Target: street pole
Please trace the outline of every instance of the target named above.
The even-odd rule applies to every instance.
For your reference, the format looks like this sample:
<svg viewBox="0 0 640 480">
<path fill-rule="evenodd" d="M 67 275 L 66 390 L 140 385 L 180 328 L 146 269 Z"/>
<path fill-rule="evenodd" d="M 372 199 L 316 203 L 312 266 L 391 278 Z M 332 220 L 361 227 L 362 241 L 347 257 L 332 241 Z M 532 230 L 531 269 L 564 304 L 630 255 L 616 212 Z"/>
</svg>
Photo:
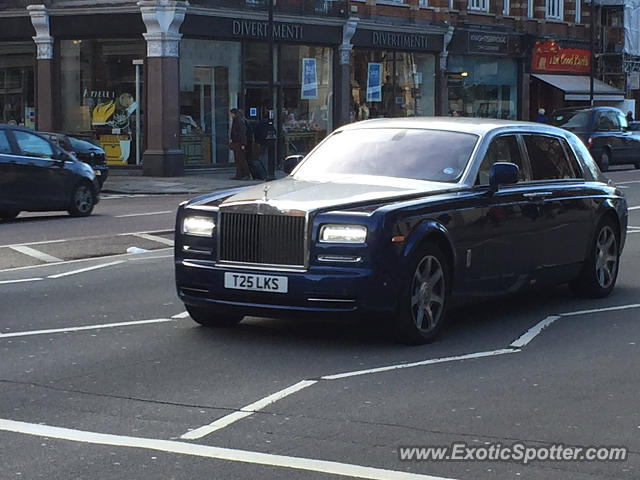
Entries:
<svg viewBox="0 0 640 480">
<path fill-rule="evenodd" d="M 267 180 L 275 180 L 275 163 L 277 136 L 277 130 L 275 126 L 276 117 L 275 112 L 274 81 L 274 18 L 274 0 L 268 0 L 268 37 L 269 59 L 269 96 L 270 100 L 269 119 L 269 126 L 267 134 L 268 154 L 268 163 Z"/>
<path fill-rule="evenodd" d="M 590 81 L 589 96 L 590 106 L 593 107 L 594 105 L 594 86 L 595 64 L 596 55 L 594 50 L 595 42 L 595 0 L 590 0 L 590 56 L 591 54 L 590 63 Z"/>
<path fill-rule="evenodd" d="M 135 143 L 136 147 L 136 166 L 141 164 L 141 115 L 141 80 L 140 71 L 141 67 L 144 63 L 144 60 L 137 59 L 132 61 L 135 68 L 135 95 L 136 109 L 135 113 L 136 129 L 136 139 Z"/>
</svg>

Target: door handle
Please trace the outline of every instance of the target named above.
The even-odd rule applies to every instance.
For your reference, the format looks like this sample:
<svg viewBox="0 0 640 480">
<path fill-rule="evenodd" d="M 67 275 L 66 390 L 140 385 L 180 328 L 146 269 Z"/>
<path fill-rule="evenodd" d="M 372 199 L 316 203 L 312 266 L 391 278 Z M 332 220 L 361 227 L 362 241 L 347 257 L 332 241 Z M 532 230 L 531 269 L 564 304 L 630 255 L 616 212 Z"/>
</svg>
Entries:
<svg viewBox="0 0 640 480">
<path fill-rule="evenodd" d="M 553 192 L 550 192 L 546 191 L 544 192 L 538 192 L 524 193 L 523 196 L 524 197 L 528 199 L 543 199 L 545 198 L 553 195 Z"/>
</svg>

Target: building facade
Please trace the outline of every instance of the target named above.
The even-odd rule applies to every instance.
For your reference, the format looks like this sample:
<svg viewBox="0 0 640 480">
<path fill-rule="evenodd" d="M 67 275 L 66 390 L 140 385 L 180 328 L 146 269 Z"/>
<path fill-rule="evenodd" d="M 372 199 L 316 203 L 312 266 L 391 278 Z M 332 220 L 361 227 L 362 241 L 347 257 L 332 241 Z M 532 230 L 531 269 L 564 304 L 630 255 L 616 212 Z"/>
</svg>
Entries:
<svg viewBox="0 0 640 480">
<path fill-rule="evenodd" d="M 543 90 L 553 72 L 532 71 L 532 61 L 541 42 L 551 42 L 582 51 L 589 50 L 589 9 L 579 0 L 279 0 L 275 1 L 273 67 L 270 71 L 269 28 L 266 0 L 103 0 L 0 0 L 0 112 L 3 122 L 13 122 L 42 130 L 64 131 L 97 139 L 105 148 L 110 164 L 142 168 L 147 175 L 181 175 L 185 169 L 227 165 L 234 160 L 229 148 L 230 108 L 243 109 L 256 140 L 252 154 L 259 155 L 265 123 L 272 117 L 277 127 L 277 157 L 307 152 L 333 129 L 348 122 L 379 117 L 451 115 L 530 120 L 541 106 L 550 109 L 560 105 L 547 105 Z M 585 77 L 584 70 L 568 74 Z"/>
</svg>

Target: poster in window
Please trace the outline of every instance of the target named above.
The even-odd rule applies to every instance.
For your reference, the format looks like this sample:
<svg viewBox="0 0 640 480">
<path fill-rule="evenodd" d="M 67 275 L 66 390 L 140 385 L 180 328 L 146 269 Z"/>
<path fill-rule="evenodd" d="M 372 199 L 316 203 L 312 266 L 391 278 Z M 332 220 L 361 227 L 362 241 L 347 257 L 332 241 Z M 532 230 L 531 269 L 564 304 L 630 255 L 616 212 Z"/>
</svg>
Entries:
<svg viewBox="0 0 640 480">
<path fill-rule="evenodd" d="M 305 100 L 314 100 L 318 98 L 318 88 L 316 66 L 316 58 L 302 58 L 302 71 L 303 73 L 301 93 L 301 99 Z"/>
<path fill-rule="evenodd" d="M 366 102 L 381 102 L 382 100 L 381 76 L 382 70 L 382 63 L 368 63 L 368 76 L 367 81 Z"/>
</svg>

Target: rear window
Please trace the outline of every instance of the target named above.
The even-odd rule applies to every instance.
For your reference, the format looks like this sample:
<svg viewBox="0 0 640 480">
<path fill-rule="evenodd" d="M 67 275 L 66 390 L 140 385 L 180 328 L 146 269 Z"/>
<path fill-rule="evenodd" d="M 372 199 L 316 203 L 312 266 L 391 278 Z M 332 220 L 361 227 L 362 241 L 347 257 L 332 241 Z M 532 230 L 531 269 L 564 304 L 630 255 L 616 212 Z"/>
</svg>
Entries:
<svg viewBox="0 0 640 480">
<path fill-rule="evenodd" d="M 592 111 L 577 110 L 579 111 L 572 111 L 558 112 L 553 114 L 551 120 L 551 124 L 567 130 L 588 130 L 592 116 Z"/>
</svg>

